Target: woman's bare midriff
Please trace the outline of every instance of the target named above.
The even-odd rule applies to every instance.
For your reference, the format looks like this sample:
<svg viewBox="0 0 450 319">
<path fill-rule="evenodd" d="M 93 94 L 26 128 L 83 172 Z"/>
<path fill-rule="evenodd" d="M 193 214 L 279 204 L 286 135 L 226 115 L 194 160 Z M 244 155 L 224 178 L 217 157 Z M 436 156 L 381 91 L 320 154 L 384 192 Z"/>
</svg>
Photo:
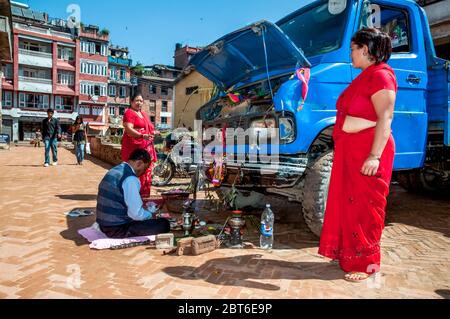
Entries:
<svg viewBox="0 0 450 319">
<path fill-rule="evenodd" d="M 377 123 L 363 118 L 354 117 L 350 116 L 346 116 L 342 130 L 347 133 L 357 133 L 366 129 L 368 129 L 376 126 Z"/>
</svg>

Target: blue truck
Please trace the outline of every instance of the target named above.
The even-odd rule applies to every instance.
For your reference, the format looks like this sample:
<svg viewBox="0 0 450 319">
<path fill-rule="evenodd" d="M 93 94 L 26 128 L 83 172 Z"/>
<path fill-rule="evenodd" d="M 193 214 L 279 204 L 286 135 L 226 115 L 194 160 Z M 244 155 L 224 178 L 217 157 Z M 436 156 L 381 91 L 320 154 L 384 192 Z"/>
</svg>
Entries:
<svg viewBox="0 0 450 319">
<path fill-rule="evenodd" d="M 351 36 L 362 27 L 375 26 L 388 33 L 392 38 L 393 53 L 388 63 L 395 71 L 399 87 L 392 128 L 396 144 L 394 169 L 398 182 L 409 190 L 448 191 L 450 181 L 449 62 L 436 56 L 426 12 L 416 2 L 405 0 L 319 0 L 308 4 L 277 22 L 259 21 L 222 37 L 194 56 L 190 63 L 195 69 L 215 84 L 218 93 L 197 112 L 197 119 L 202 121 L 203 128 L 243 128 L 274 127 L 279 130 L 278 163 L 270 165 L 251 155 L 268 149 L 271 145 L 252 145 L 247 142 L 232 149 L 225 145 L 227 154 L 245 154 L 245 163 L 227 162 L 223 187 L 233 186 L 244 193 L 250 191 L 272 196 L 282 196 L 291 201 L 301 203 L 301 213 L 312 232 L 319 235 L 322 225 L 333 158 L 332 132 L 336 117 L 336 101 L 342 92 L 361 71 L 352 67 L 350 55 Z M 308 97 L 302 101 L 302 82 L 294 75 L 298 68 L 309 68 L 311 74 Z M 235 98 L 244 97 L 249 99 L 230 104 L 230 93 Z"/>
</svg>

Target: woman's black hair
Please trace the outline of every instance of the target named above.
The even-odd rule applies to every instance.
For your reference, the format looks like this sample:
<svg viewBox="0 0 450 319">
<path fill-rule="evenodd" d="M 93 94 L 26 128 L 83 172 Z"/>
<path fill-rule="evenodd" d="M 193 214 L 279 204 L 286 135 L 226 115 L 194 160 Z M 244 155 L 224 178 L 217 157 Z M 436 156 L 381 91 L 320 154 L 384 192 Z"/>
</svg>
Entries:
<svg viewBox="0 0 450 319">
<path fill-rule="evenodd" d="M 83 117 L 80 115 L 78 115 L 75 120 L 74 124 L 76 124 L 78 121 L 78 119 L 81 119 L 81 124 L 83 124 Z"/>
<path fill-rule="evenodd" d="M 392 45 L 391 40 L 388 34 L 377 29 L 373 28 L 363 28 L 354 34 L 351 40 L 356 45 L 360 48 L 366 45 L 368 48 L 368 53 L 371 59 L 375 61 L 376 64 L 380 64 L 382 62 L 387 62 L 391 56 L 392 50 Z"/>
<path fill-rule="evenodd" d="M 139 96 L 143 97 L 142 93 L 140 91 L 136 91 L 131 95 L 130 102 L 134 102 L 137 97 Z"/>
</svg>

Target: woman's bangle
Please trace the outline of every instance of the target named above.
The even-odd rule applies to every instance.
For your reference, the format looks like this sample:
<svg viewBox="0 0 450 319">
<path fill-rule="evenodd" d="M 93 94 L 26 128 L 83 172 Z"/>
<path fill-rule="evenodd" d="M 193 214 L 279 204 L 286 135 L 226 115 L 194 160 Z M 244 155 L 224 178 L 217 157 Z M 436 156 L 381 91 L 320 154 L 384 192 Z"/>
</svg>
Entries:
<svg viewBox="0 0 450 319">
<path fill-rule="evenodd" d="M 372 154 L 372 152 L 369 156 L 369 158 L 374 159 L 380 161 L 381 161 L 381 157 L 379 157 L 375 155 Z"/>
</svg>

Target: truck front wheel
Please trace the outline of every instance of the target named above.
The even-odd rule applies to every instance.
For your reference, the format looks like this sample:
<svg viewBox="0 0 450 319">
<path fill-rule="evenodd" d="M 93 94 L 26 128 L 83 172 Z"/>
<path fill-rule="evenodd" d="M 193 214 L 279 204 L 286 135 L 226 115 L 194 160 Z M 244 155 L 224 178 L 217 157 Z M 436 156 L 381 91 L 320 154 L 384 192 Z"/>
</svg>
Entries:
<svg viewBox="0 0 450 319">
<path fill-rule="evenodd" d="M 309 228 L 315 235 L 320 236 L 322 228 L 324 216 L 328 194 L 328 190 L 330 182 L 331 172 L 333 160 L 333 152 L 329 152 L 321 155 L 314 163 L 314 164 L 307 168 L 304 179 L 304 183 L 302 191 L 302 211 L 305 221 Z"/>
</svg>

